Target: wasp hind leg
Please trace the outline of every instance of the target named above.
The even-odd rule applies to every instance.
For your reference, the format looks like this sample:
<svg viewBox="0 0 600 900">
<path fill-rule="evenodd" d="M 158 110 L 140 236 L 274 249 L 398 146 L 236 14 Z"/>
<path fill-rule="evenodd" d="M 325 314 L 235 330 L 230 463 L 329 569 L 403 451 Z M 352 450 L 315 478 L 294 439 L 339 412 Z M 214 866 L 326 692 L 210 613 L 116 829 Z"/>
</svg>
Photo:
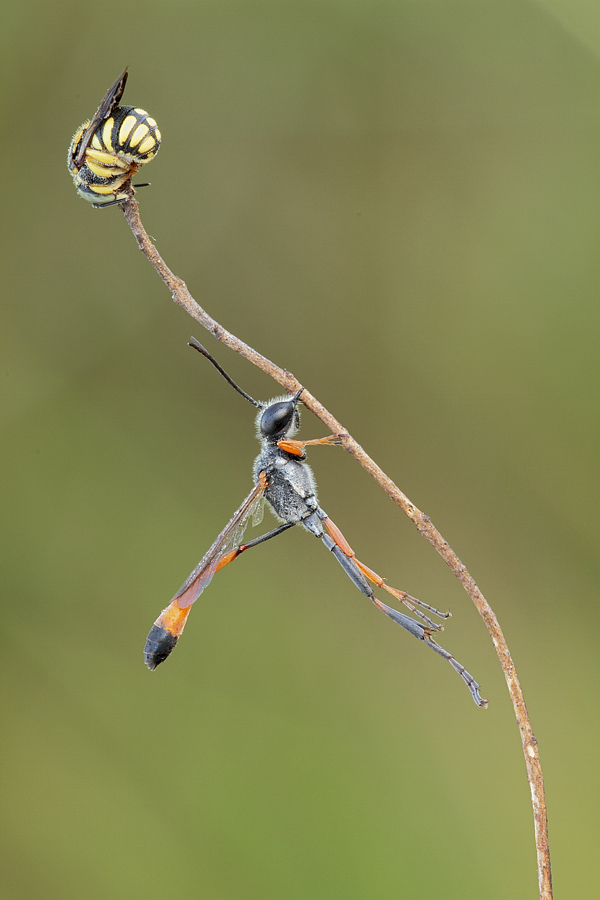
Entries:
<svg viewBox="0 0 600 900">
<path fill-rule="evenodd" d="M 326 516 L 322 521 L 335 544 L 347 558 L 351 559 L 360 571 L 366 578 L 377 586 L 384 589 L 402 603 L 414 614 L 423 620 L 430 631 L 443 631 L 443 626 L 435 622 L 421 610 L 426 610 L 440 618 L 445 619 L 451 617 L 451 613 L 447 611 L 443 612 L 419 599 L 412 596 L 405 592 L 387 585 L 384 579 L 356 558 L 354 552 L 337 526 Z"/>
<path fill-rule="evenodd" d="M 479 692 L 480 686 L 465 668 L 447 651 L 433 639 L 432 634 L 443 629 L 441 625 L 435 623 L 415 606 L 416 604 L 443 618 L 449 617 L 450 613 L 443 613 L 404 592 L 387 586 L 382 578 L 358 560 L 341 532 L 327 516 L 320 517 L 326 529 L 320 536 L 326 547 L 331 551 L 353 582 L 364 594 L 370 598 L 374 605 L 395 622 L 449 662 L 452 667 L 463 679 L 470 691 L 474 701 L 479 707 L 487 707 L 488 701 L 483 699 Z M 423 620 L 423 624 L 381 602 L 375 595 L 369 581 L 385 589 L 402 602 L 415 614 Z"/>
</svg>

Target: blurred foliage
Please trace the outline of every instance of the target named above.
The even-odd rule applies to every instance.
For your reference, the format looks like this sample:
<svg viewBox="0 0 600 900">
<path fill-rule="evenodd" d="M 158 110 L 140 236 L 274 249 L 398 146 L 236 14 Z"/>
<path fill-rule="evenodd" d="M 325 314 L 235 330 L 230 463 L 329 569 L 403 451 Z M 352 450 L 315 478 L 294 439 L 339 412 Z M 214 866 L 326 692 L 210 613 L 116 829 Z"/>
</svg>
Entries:
<svg viewBox="0 0 600 900">
<path fill-rule="evenodd" d="M 3 6 L 3 154 L 2 285 L 4 652 L 5 671 L 3 900 L 133 900 L 151 895 L 212 900 L 536 897 L 532 818 L 518 731 L 487 633 L 467 598 L 438 557 L 373 483 L 340 450 L 316 448 L 311 455 L 323 504 L 363 559 L 396 585 L 454 612 L 443 641 L 479 680 L 491 706 L 480 712 L 453 671 L 371 608 L 317 542 L 295 530 L 250 554 L 216 579 L 193 615 L 176 655 L 151 676 L 140 655 L 148 628 L 250 488 L 254 413 L 184 342 L 199 329 L 176 307 L 133 241 L 117 208 L 97 212 L 76 197 L 64 163 L 70 138 L 126 63 L 131 68 L 125 101 L 150 110 L 163 132 L 162 150 L 143 175 L 154 183 L 139 194 L 144 222 L 170 266 L 223 325 L 291 371 L 325 403 L 443 532 L 480 584 L 499 616 L 520 674 L 545 768 L 556 896 L 591 897 L 596 883 L 588 863 L 598 842 L 598 468 L 600 144 L 600 10 L 590 4 L 494 2 L 247 2 L 105 3 L 101 11 L 43 0 Z M 207 338 L 208 346 L 248 392 L 265 399 L 279 391 L 260 373 Z M 306 414 L 303 435 L 320 436 L 323 428 Z"/>
</svg>

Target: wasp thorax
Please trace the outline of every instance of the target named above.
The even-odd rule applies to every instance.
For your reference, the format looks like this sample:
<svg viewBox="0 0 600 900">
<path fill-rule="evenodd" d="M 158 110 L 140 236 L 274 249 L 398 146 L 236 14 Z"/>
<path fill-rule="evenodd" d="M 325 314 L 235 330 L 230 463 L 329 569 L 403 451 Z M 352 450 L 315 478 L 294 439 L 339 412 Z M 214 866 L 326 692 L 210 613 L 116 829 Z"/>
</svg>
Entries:
<svg viewBox="0 0 600 900">
<path fill-rule="evenodd" d="M 263 413 L 260 419 L 260 430 L 263 435 L 268 438 L 279 437 L 287 431 L 293 423 L 295 428 L 298 425 L 299 417 L 296 407 L 296 401 L 292 399 L 287 401 L 282 401 L 274 403 L 268 406 Z"/>
</svg>

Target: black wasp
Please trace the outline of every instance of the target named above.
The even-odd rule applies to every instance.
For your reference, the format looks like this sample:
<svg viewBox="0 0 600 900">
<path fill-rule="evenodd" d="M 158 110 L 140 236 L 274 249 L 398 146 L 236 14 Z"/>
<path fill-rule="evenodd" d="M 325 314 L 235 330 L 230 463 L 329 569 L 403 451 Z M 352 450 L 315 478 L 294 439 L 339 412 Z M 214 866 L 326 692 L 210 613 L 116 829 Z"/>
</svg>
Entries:
<svg viewBox="0 0 600 900">
<path fill-rule="evenodd" d="M 303 387 L 292 397 L 277 397 L 266 403 L 257 402 L 238 386 L 200 343 L 191 337 L 190 345 L 204 355 L 237 391 L 259 410 L 256 420 L 257 435 L 262 447 L 254 463 L 254 487 L 150 630 L 145 647 L 145 662 L 152 671 L 164 661 L 174 648 L 183 630 L 192 605 L 209 584 L 215 574 L 245 551 L 260 544 L 298 524 L 320 539 L 337 560 L 355 585 L 386 615 L 449 662 L 466 683 L 477 705 L 486 706 L 488 702 L 481 698 L 478 684 L 460 663 L 431 637 L 443 627 L 433 622 L 423 610 L 442 618 L 450 616 L 403 592 L 387 585 L 380 576 L 358 560 L 342 533 L 318 504 L 315 479 L 305 459 L 305 448 L 309 445 L 324 445 L 340 443 L 335 435 L 307 441 L 292 440 L 300 424 L 299 404 Z M 259 537 L 244 543 L 240 542 L 244 527 L 265 499 L 281 524 Z M 424 624 L 387 606 L 376 597 L 370 582 L 385 590 L 422 620 Z"/>
<path fill-rule="evenodd" d="M 122 202 L 134 195 L 134 189 L 131 180 L 141 166 L 152 160 L 160 149 L 161 137 L 156 121 L 144 110 L 128 106 L 118 106 L 126 85 L 128 73 L 127 67 L 108 90 L 92 119 L 83 123 L 74 135 L 69 148 L 67 163 L 79 195 L 92 202 L 94 207 L 101 208 Z M 135 187 L 147 186 L 138 183 Z"/>
</svg>

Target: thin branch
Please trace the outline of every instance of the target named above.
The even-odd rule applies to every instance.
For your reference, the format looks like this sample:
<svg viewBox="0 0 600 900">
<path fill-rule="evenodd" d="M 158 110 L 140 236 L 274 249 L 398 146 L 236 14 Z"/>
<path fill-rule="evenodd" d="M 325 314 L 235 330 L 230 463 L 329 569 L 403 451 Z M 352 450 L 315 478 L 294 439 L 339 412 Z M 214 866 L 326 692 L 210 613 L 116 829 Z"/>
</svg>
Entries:
<svg viewBox="0 0 600 900">
<path fill-rule="evenodd" d="M 552 900 L 552 888 L 544 784 L 537 742 L 531 726 L 519 680 L 505 639 L 496 616 L 465 566 L 434 526 L 428 516 L 418 509 L 368 455 L 327 409 L 305 388 L 301 400 L 332 432 L 340 437 L 340 442 L 413 522 L 419 531 L 434 547 L 466 590 L 483 619 L 490 634 L 504 674 L 520 731 L 533 808 L 540 900 Z M 133 197 L 120 205 L 139 246 L 170 290 L 173 300 L 218 340 L 247 359 L 293 394 L 303 386 L 289 371 L 279 367 L 222 327 L 199 306 L 189 292 L 185 283 L 171 272 L 148 237 L 140 219 L 137 201 Z"/>
</svg>

